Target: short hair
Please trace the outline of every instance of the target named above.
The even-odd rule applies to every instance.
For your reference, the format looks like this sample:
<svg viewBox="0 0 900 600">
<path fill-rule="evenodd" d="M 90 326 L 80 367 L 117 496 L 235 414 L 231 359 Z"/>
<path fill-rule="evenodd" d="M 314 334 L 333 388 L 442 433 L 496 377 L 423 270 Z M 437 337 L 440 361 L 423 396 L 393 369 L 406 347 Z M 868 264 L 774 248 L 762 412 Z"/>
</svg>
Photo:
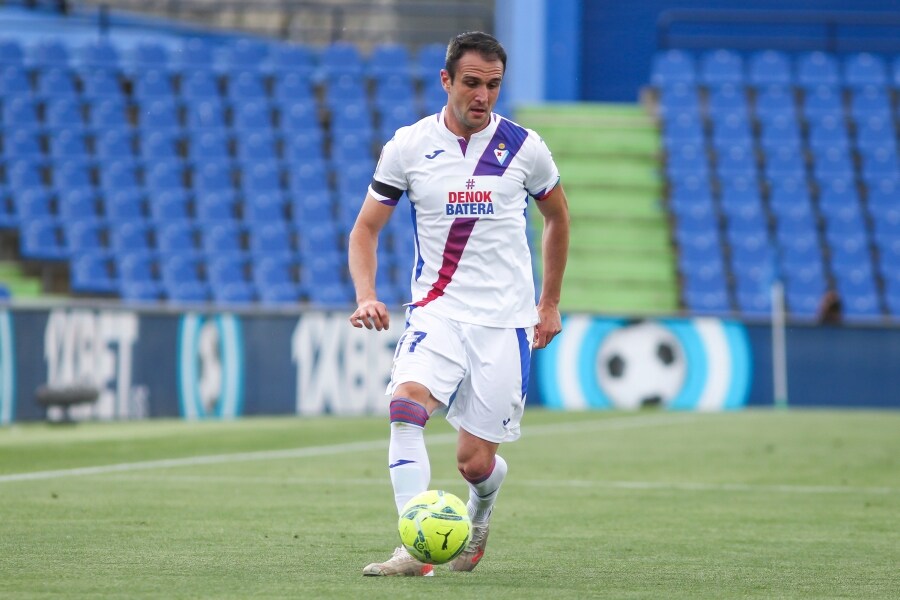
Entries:
<svg viewBox="0 0 900 600">
<path fill-rule="evenodd" d="M 455 77 L 457 64 L 464 54 L 471 51 L 478 52 L 484 60 L 501 60 L 505 74 L 507 55 L 505 50 L 498 40 L 489 34 L 478 31 L 460 33 L 449 41 L 445 61 L 445 68 L 449 73 L 451 80 Z"/>
</svg>

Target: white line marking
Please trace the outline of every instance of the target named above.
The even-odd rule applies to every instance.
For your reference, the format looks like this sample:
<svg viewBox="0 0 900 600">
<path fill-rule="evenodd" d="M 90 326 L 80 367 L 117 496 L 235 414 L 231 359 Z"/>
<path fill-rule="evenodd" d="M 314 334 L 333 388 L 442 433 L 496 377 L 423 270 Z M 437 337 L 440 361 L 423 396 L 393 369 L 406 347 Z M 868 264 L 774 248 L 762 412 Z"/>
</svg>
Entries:
<svg viewBox="0 0 900 600">
<path fill-rule="evenodd" d="M 222 454 L 124 463 L 67 469 L 0 475 L 0 484 L 13 482 L 55 479 L 66 477 L 98 475 L 110 473 L 207 465 L 313 457 L 371 451 L 388 448 L 388 439 L 281 450 Z M 698 418 L 691 415 L 649 415 L 634 417 L 582 422 L 572 422 L 549 425 L 536 425 L 523 431 L 523 438 L 585 432 L 621 430 L 644 427 L 688 423 Z M 453 433 L 426 436 L 428 445 L 456 443 L 457 435 Z"/>
</svg>

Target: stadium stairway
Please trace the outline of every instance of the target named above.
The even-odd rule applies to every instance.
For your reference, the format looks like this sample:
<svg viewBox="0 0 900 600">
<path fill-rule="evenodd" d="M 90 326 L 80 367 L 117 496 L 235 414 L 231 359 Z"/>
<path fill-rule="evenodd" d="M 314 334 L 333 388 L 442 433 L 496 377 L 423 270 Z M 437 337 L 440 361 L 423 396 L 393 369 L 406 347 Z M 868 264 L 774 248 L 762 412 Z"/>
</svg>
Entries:
<svg viewBox="0 0 900 600">
<path fill-rule="evenodd" d="M 638 105 L 608 104 L 562 104 L 519 108 L 516 113 L 517 122 L 539 132 L 551 149 L 561 172 L 570 207 L 572 238 L 561 306 L 565 311 L 587 311 L 630 315 L 678 311 L 678 289 L 666 212 L 659 202 L 662 184 L 658 168 L 659 135 L 652 118 Z M 535 210 L 532 215 L 534 230 L 533 247 L 539 260 L 541 220 Z"/>
</svg>

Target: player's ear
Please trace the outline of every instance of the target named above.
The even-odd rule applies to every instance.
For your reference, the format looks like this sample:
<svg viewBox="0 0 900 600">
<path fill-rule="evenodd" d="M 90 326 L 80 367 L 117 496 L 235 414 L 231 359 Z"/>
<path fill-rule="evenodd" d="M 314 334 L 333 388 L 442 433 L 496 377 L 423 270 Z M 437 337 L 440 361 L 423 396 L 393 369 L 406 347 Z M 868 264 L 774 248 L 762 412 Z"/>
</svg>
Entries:
<svg viewBox="0 0 900 600">
<path fill-rule="evenodd" d="M 445 69 L 441 69 L 441 80 L 442 86 L 445 91 L 449 92 L 452 82 L 449 72 Z"/>
</svg>

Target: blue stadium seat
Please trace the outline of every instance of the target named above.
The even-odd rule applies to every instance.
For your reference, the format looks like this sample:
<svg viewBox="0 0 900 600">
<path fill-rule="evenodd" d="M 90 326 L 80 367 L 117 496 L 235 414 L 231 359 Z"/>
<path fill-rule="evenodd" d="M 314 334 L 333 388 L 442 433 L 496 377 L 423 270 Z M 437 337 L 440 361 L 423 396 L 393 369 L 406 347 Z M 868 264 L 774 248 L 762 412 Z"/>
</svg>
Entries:
<svg viewBox="0 0 900 600">
<path fill-rule="evenodd" d="M 296 275 L 296 265 L 290 257 L 278 255 L 266 255 L 255 259 L 252 266 L 252 276 L 257 288 L 260 302 L 267 304 L 291 304 L 301 301 L 303 294 L 303 290 Z"/>
<path fill-rule="evenodd" d="M 187 156 L 189 160 L 196 164 L 203 161 L 212 160 L 220 163 L 230 161 L 230 137 L 224 130 L 203 128 L 199 130 L 189 131 L 187 137 Z"/>
<path fill-rule="evenodd" d="M 194 256 L 201 250 L 199 239 L 199 231 L 196 225 L 187 219 L 164 221 L 158 223 L 155 228 L 156 249 L 164 256 Z"/>
<path fill-rule="evenodd" d="M 7 98 L 22 95 L 27 95 L 31 93 L 31 86 L 28 73 L 23 67 L 12 65 L 0 65 L 0 96 Z"/>
<path fill-rule="evenodd" d="M 752 53 L 749 57 L 747 67 L 747 82 L 755 86 L 767 86 L 771 85 L 786 86 L 793 82 L 791 58 L 787 53 L 774 50 L 765 50 Z"/>
<path fill-rule="evenodd" d="M 688 288 L 683 290 L 683 298 L 686 308 L 693 313 L 709 315 L 726 315 L 732 313 L 732 308 L 727 289 L 723 287 L 715 289 L 694 289 Z"/>
<path fill-rule="evenodd" d="M 241 187 L 246 194 L 257 193 L 278 192 L 281 188 L 281 173 L 277 162 L 273 161 L 267 161 L 263 159 L 258 162 L 246 162 L 242 171 L 241 182 Z"/>
<path fill-rule="evenodd" d="M 22 189 L 16 191 L 14 195 L 14 204 L 18 222 L 24 225 L 33 220 L 55 219 L 56 215 L 56 211 L 51 193 L 45 189 L 37 187 L 30 187 Z"/>
<path fill-rule="evenodd" d="M 96 128 L 120 128 L 131 127 L 131 123 L 128 110 L 128 106 L 124 100 L 120 98 L 105 98 L 89 104 L 88 105 L 89 121 L 92 126 Z"/>
<path fill-rule="evenodd" d="M 126 189 L 139 187 L 136 168 L 136 163 L 128 159 L 122 159 L 106 164 L 99 170 L 100 180 L 100 184 L 106 192 L 116 189 Z"/>
<path fill-rule="evenodd" d="M 0 66 L 7 65 L 11 65 L 20 66 L 24 65 L 25 54 L 21 44 L 17 41 L 13 39 L 4 39 L 0 41 Z"/>
<path fill-rule="evenodd" d="M 279 122 L 282 130 L 288 136 L 295 131 L 306 131 L 318 129 L 320 128 L 318 112 L 318 108 L 314 100 L 308 99 L 300 99 L 278 105 Z"/>
<path fill-rule="evenodd" d="M 774 259 L 774 250 L 767 231 L 763 229 L 759 230 L 732 230 L 728 229 L 726 236 L 733 260 L 746 263 L 751 262 L 759 264 L 770 264 Z"/>
<path fill-rule="evenodd" d="M 419 116 L 418 112 L 412 103 L 397 103 L 392 105 L 379 107 L 379 140 L 382 144 L 392 138 L 395 132 L 400 128 L 406 126 L 411 125 L 419 120 Z"/>
<path fill-rule="evenodd" d="M 368 101 L 368 95 L 363 80 L 351 75 L 343 74 L 328 80 L 325 87 L 325 105 L 333 112 L 339 110 L 346 104 L 355 104 L 366 105 Z"/>
<path fill-rule="evenodd" d="M 143 220 L 146 216 L 146 209 L 143 192 L 137 189 L 114 190 L 105 196 L 102 202 L 105 218 L 110 222 L 117 226 L 124 222 Z"/>
<path fill-rule="evenodd" d="M 229 254 L 242 254 L 245 250 L 244 239 L 244 229 L 243 225 L 237 222 L 218 222 L 204 227 L 201 237 L 202 248 L 206 254 L 210 257 Z"/>
<path fill-rule="evenodd" d="M 136 72 L 132 81 L 132 92 L 135 98 L 140 99 L 141 103 L 156 98 L 172 99 L 175 94 L 175 88 L 171 73 L 167 70 L 163 68 L 152 68 L 144 70 L 140 70 Z"/>
<path fill-rule="evenodd" d="M 411 104 L 415 98 L 415 90 L 413 81 L 410 75 L 404 72 L 388 73 L 381 76 L 377 79 L 374 91 L 374 99 L 376 104 L 409 102 Z"/>
<path fill-rule="evenodd" d="M 680 256 L 688 260 L 706 260 L 717 257 L 720 261 L 723 254 L 720 233 L 716 230 L 709 230 L 700 232 L 688 231 L 683 232 L 676 230 L 675 233 Z"/>
<path fill-rule="evenodd" d="M 138 109 L 138 123 L 144 130 L 159 129 L 174 129 L 180 127 L 180 121 L 178 112 L 178 106 L 174 100 L 163 98 L 155 98 L 140 105 Z"/>
<path fill-rule="evenodd" d="M 258 70 L 234 71 L 230 72 L 228 76 L 225 80 L 226 84 L 226 91 L 228 96 L 232 101 L 267 100 L 268 96 L 265 82 L 262 75 Z"/>
<path fill-rule="evenodd" d="M 216 191 L 198 194 L 194 201 L 197 222 L 208 223 L 227 221 L 232 221 L 237 219 L 237 204 L 236 194 L 232 191 Z"/>
<path fill-rule="evenodd" d="M 164 128 L 159 130 L 143 127 L 142 133 L 138 138 L 138 146 L 139 154 L 144 160 L 155 159 L 174 159 L 179 157 L 179 147 L 180 139 L 176 132 L 179 130 Z"/>
<path fill-rule="evenodd" d="M 68 223 L 85 220 L 96 221 L 99 215 L 97 198 L 94 189 L 90 187 L 71 187 L 67 186 L 59 189 L 57 196 L 57 213 L 61 220 Z"/>
<path fill-rule="evenodd" d="M 17 229 L 19 226 L 19 220 L 16 214 L 16 209 L 14 196 L 10 192 L 10 191 L 2 186 L 0 186 L 0 230 L 5 229 Z M 1 53 L 3 48 L 0 48 Z"/>
<path fill-rule="evenodd" d="M 290 256 L 294 253 L 292 228 L 282 219 L 274 218 L 267 221 L 261 219 L 250 224 L 248 233 L 249 249 L 254 256 L 256 260 L 264 256 L 274 255 L 279 256 Z"/>
<path fill-rule="evenodd" d="M 167 190 L 182 190 L 185 186 L 185 174 L 183 164 L 179 159 L 165 158 L 160 158 L 153 161 L 149 161 L 145 163 L 144 174 L 145 186 L 149 191 L 158 193 Z"/>
<path fill-rule="evenodd" d="M 122 97 L 122 88 L 117 73 L 113 71 L 99 70 L 92 69 L 80 74 L 82 82 L 83 92 L 83 98 L 93 101 L 105 97 Z"/>
<path fill-rule="evenodd" d="M 743 58 L 736 52 L 725 49 L 718 49 L 701 54 L 700 59 L 700 81 L 708 86 L 743 83 L 744 78 L 743 69 Z"/>
<path fill-rule="evenodd" d="M 806 171 L 805 155 L 800 146 L 789 143 L 773 143 L 770 147 L 764 150 L 765 162 L 764 172 L 767 179 L 775 179 L 792 178 L 801 179 L 805 177 Z"/>
<path fill-rule="evenodd" d="M 782 265 L 791 264 L 797 264 L 822 263 L 822 252 L 818 236 L 814 228 L 803 232 L 783 233 L 777 230 L 778 250 Z"/>
<path fill-rule="evenodd" d="M 694 83 L 697 79 L 695 58 L 690 54 L 681 50 L 672 49 L 654 54 L 651 70 L 651 85 L 661 87 L 669 84 L 681 82 L 686 83 Z M 443 58 L 439 68 L 443 68 Z"/>
<path fill-rule="evenodd" d="M 794 115 L 779 114 L 777 115 L 771 115 L 765 120 L 760 122 L 760 142 L 763 146 L 778 145 L 800 145 L 801 139 L 799 123 Z"/>
<path fill-rule="evenodd" d="M 129 158 L 133 156 L 133 149 L 134 147 L 132 130 L 127 127 L 112 127 L 108 128 L 95 130 L 93 148 L 94 146 L 94 156 L 99 160 L 105 160 L 124 157 Z"/>
<path fill-rule="evenodd" d="M 44 185 L 43 164 L 39 159 L 17 159 L 6 162 L 6 176 L 7 182 L 13 189 L 34 188 L 40 187 Z"/>
<path fill-rule="evenodd" d="M 111 255 L 105 250 L 91 251 L 75 253 L 70 262 L 70 286 L 73 293 L 94 294 L 113 294 L 119 291 L 119 282 L 115 269 L 115 263 Z"/>
<path fill-rule="evenodd" d="M 867 181 L 883 177 L 900 177 L 900 159 L 898 159 L 898 152 L 895 144 L 889 144 L 882 146 L 860 147 L 859 154 L 862 178 Z"/>
<path fill-rule="evenodd" d="M 183 41 L 180 47 L 176 48 L 171 54 L 170 59 L 170 65 L 177 70 L 208 70 L 212 68 L 215 48 L 215 43 L 205 38 L 199 37 L 194 37 Z"/>
<path fill-rule="evenodd" d="M 796 101 L 792 88 L 785 85 L 768 85 L 758 89 L 756 93 L 754 107 L 757 118 L 761 121 L 766 122 L 771 118 L 777 115 L 783 115 L 789 117 L 796 117 Z"/>
<path fill-rule="evenodd" d="M 142 221 L 135 220 L 131 221 L 125 221 L 114 225 L 110 232 L 110 244 L 113 250 L 117 255 L 129 253 L 136 254 L 148 254 L 152 253 L 155 247 L 152 240 L 153 227 L 149 223 Z"/>
<path fill-rule="evenodd" d="M 841 112 L 841 115 L 830 115 L 808 123 L 808 143 L 811 151 L 815 152 L 821 148 L 833 149 L 838 148 L 850 149 L 849 138 L 845 121 Z"/>
<path fill-rule="evenodd" d="M 201 99 L 221 99 L 218 77 L 215 72 L 208 70 L 196 70 L 183 73 L 180 85 L 180 92 L 182 96 L 189 101 L 195 101 Z"/>
<path fill-rule="evenodd" d="M 76 98 L 78 94 L 74 73 L 67 68 L 55 67 L 40 71 L 36 79 L 36 93 L 40 96 L 47 98 Z"/>
<path fill-rule="evenodd" d="M 202 193 L 216 191 L 233 190 L 232 171 L 230 161 L 224 160 L 217 161 L 213 160 L 203 161 L 195 165 L 193 173 L 193 187 L 197 193 Z"/>
<path fill-rule="evenodd" d="M 847 55 L 843 61 L 843 83 L 849 87 L 857 87 L 873 85 L 878 86 L 883 86 L 888 83 L 886 61 L 880 56 L 866 52 Z"/>
<path fill-rule="evenodd" d="M 110 43 L 102 41 L 95 41 L 83 44 L 76 48 L 72 60 L 72 64 L 88 67 L 120 68 L 120 53 L 117 47 Z"/>
<path fill-rule="evenodd" d="M 854 174 L 855 169 L 852 158 L 848 149 L 839 146 L 833 147 L 829 147 L 825 146 L 819 147 L 812 146 L 813 152 L 813 173 L 816 179 L 820 180 L 831 177 L 852 178 Z"/>
<path fill-rule="evenodd" d="M 729 143 L 717 153 L 717 158 L 716 171 L 720 178 L 725 178 L 735 176 L 741 176 L 754 177 L 757 172 L 757 161 L 755 149 L 750 144 L 734 143 Z"/>
<path fill-rule="evenodd" d="M 68 248 L 71 253 L 79 253 L 87 251 L 106 251 L 108 247 L 108 232 L 106 223 L 96 218 L 79 218 L 75 217 L 61 220 L 64 230 Z"/>
<path fill-rule="evenodd" d="M 725 143 L 750 144 L 753 139 L 752 132 L 749 120 L 746 114 L 739 112 L 720 114 L 712 124 L 712 139 L 714 144 L 718 145 Z"/>
<path fill-rule="evenodd" d="M 284 199 L 279 191 L 261 192 L 253 192 L 245 194 L 243 206 L 243 217 L 246 222 L 271 223 L 276 222 L 285 221 L 287 215 L 286 210 L 286 205 Z"/>
<path fill-rule="evenodd" d="M 149 207 L 150 216 L 158 226 L 170 223 L 182 224 L 192 218 L 192 202 L 191 197 L 185 190 L 170 188 L 150 196 Z M 164 250 L 169 250 L 167 241 L 166 246 L 160 248 Z"/>
<path fill-rule="evenodd" d="M 829 85 L 819 85 L 806 89 L 803 99 L 803 109 L 804 113 L 808 118 L 813 119 L 825 115 L 835 115 L 842 116 L 844 112 L 843 102 L 840 88 Z"/>
<path fill-rule="evenodd" d="M 660 88 L 659 93 L 659 105 L 660 115 L 665 119 L 670 113 L 687 112 L 700 116 L 700 101 L 697 87 L 693 84 L 681 83 L 675 83 Z"/>
<path fill-rule="evenodd" d="M 249 280 L 247 275 L 250 269 L 249 261 L 244 257 L 230 255 L 211 258 L 207 263 L 207 272 L 213 299 L 217 303 L 247 303 L 255 301 L 256 297 L 255 285 Z"/>
<path fill-rule="evenodd" d="M 269 61 L 270 43 L 246 38 L 241 38 L 220 48 L 217 57 L 217 63 L 219 68 L 227 72 L 243 69 L 261 69 Z"/>
<path fill-rule="evenodd" d="M 893 119 L 889 116 L 877 116 L 866 117 L 856 123 L 856 143 L 858 148 L 863 151 L 868 148 L 874 146 L 880 147 L 889 146 L 896 148 L 897 144 L 894 134 Z"/>
<path fill-rule="evenodd" d="M 435 114 L 439 114 L 447 103 L 448 96 L 446 91 L 440 86 L 438 81 L 438 85 L 430 85 L 424 88 L 421 98 L 422 110 L 422 116 L 426 116 Z M 693 113 L 690 115 L 696 119 L 699 119 L 698 115 Z M 667 117 L 667 122 L 671 121 L 672 117 Z"/>
<path fill-rule="evenodd" d="M 23 128 L 21 129 L 10 127 L 3 132 L 3 155 L 8 159 L 41 159 L 44 155 L 41 148 L 40 138 L 36 129 L 32 128 Z"/>
<path fill-rule="evenodd" d="M 217 98 L 203 98 L 205 99 L 196 100 L 189 102 L 185 107 L 185 123 L 187 128 L 197 131 L 207 130 L 214 131 L 223 130 L 226 126 L 226 109 L 223 103 Z"/>
<path fill-rule="evenodd" d="M 895 237 L 900 238 L 900 204 L 895 203 L 893 204 L 870 204 L 868 208 L 872 218 L 874 233 L 877 238 L 886 237 Z"/>
<path fill-rule="evenodd" d="M 297 72 L 283 72 L 279 71 L 274 74 L 272 82 L 272 97 L 274 102 L 279 105 L 283 105 L 301 101 L 314 102 L 315 100 L 313 84 L 309 75 Z"/>
<path fill-rule="evenodd" d="M 265 66 L 266 70 L 271 72 L 277 77 L 281 74 L 290 75 L 295 74 L 309 79 L 315 72 L 317 67 L 317 58 L 315 52 L 308 46 L 300 44 L 291 44 L 281 43 L 273 46 L 270 50 L 269 57 Z"/>
<path fill-rule="evenodd" d="M 796 74 L 798 83 L 805 87 L 817 86 L 823 84 L 833 86 L 840 84 L 840 73 L 837 60 L 833 55 L 818 51 L 800 53 L 796 59 Z"/>
<path fill-rule="evenodd" d="M 273 125 L 272 115 L 268 101 L 264 100 L 248 100 L 250 101 L 235 103 L 232 108 L 232 125 L 235 130 L 270 130 Z"/>
<path fill-rule="evenodd" d="M 748 104 L 746 95 L 743 86 L 737 85 L 733 83 L 722 83 L 708 92 L 707 109 L 710 118 L 716 121 L 720 116 L 724 116 L 731 113 L 742 113 L 745 117 L 748 113 Z"/>
<path fill-rule="evenodd" d="M 64 261 L 68 259 L 69 254 L 62 225 L 54 218 L 49 217 L 45 218 L 35 218 L 23 224 L 20 234 L 20 254 L 24 259 L 29 260 Z"/>
<path fill-rule="evenodd" d="M 70 98 L 64 97 L 59 97 L 46 101 L 44 107 L 44 121 L 45 127 L 53 129 L 83 127 L 84 123 L 82 105 L 80 101 L 75 97 Z"/>
<path fill-rule="evenodd" d="M 292 132 L 284 138 L 283 159 L 288 163 L 302 163 L 311 160 L 316 161 L 320 161 L 324 159 L 323 145 L 323 135 L 320 128 L 305 130 L 296 130 Z"/>
<path fill-rule="evenodd" d="M 169 51 L 164 45 L 152 42 L 143 41 L 137 44 L 128 51 L 123 58 L 123 62 L 128 63 L 137 75 L 148 70 L 164 70 L 168 68 L 170 59 Z"/>
<path fill-rule="evenodd" d="M 891 103 L 888 91 L 883 87 L 869 85 L 855 89 L 850 92 L 850 115 L 855 122 L 861 122 L 876 116 L 889 119 L 891 115 Z"/>
<path fill-rule="evenodd" d="M 70 65 L 70 53 L 68 48 L 63 42 L 58 39 L 52 38 L 44 38 L 43 40 L 30 44 L 25 47 L 25 64 L 31 68 L 66 67 Z"/>
<path fill-rule="evenodd" d="M 161 279 L 167 300 L 177 303 L 204 303 L 210 300 L 210 291 L 208 283 L 201 275 L 201 260 L 194 256 L 186 256 L 182 254 L 169 254 L 161 257 L 160 262 Z"/>
<path fill-rule="evenodd" d="M 368 59 L 367 74 L 370 78 L 377 80 L 398 73 L 408 77 L 414 75 L 412 67 L 410 54 L 405 46 L 395 43 L 380 43 L 373 47 Z"/>
<path fill-rule="evenodd" d="M 365 70 L 365 63 L 356 45 L 349 42 L 337 41 L 324 47 L 321 51 L 319 57 L 319 65 L 325 77 L 344 74 L 361 79 Z"/>
</svg>

